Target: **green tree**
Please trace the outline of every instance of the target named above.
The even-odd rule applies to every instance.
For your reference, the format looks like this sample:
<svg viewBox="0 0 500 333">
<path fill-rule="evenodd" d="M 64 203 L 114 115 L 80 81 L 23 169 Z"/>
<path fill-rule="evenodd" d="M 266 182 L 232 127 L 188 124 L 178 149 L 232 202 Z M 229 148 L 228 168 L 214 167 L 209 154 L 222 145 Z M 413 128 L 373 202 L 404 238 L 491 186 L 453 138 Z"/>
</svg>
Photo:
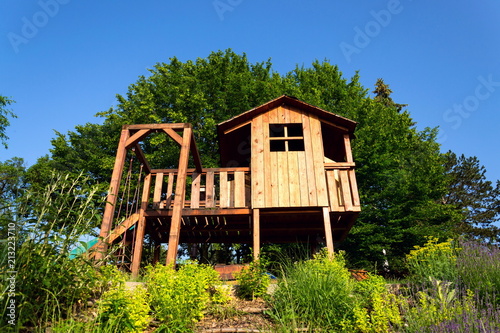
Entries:
<svg viewBox="0 0 500 333">
<path fill-rule="evenodd" d="M 5 133 L 6 132 L 6 128 L 10 125 L 9 118 L 9 117 L 16 118 L 16 115 L 10 110 L 6 108 L 11 104 L 15 102 L 14 101 L 5 97 L 0 95 L 0 144 L 1 142 L 6 149 L 8 147 L 7 143 L 8 137 Z"/>
<path fill-rule="evenodd" d="M 26 187 L 24 180 L 25 172 L 24 161 L 20 158 L 14 158 L 0 163 L 0 230 L 4 231 L 9 222 L 14 221 L 14 216 L 16 209 L 17 200 L 23 194 Z"/>
<path fill-rule="evenodd" d="M 480 163 L 477 157 L 466 157 L 462 154 L 458 158 L 455 153 L 450 151 L 445 154 L 445 162 L 446 172 L 449 178 L 448 190 L 446 194 L 443 198 L 444 203 L 454 206 L 464 215 L 457 224 L 456 229 L 459 234 L 475 238 L 478 237 L 492 241 L 498 241 L 499 228 L 493 224 L 500 220 L 500 183 L 498 180 L 495 187 L 492 182 L 487 180 L 485 175 L 486 169 Z"/>
<path fill-rule="evenodd" d="M 398 112 L 399 112 L 408 105 L 406 104 L 399 104 L 394 102 L 390 95 L 392 94 L 392 90 L 390 89 L 388 84 L 385 84 L 384 80 L 382 78 L 378 78 L 375 85 L 375 89 L 373 92 L 375 95 L 374 99 L 379 102 L 383 103 L 385 106 L 394 107 L 396 108 Z"/>
<path fill-rule="evenodd" d="M 358 182 L 363 205 L 360 217 L 346 243 L 351 260 L 361 266 L 371 266 L 374 261 L 382 262 L 382 249 L 386 249 L 391 257 L 402 257 L 416 244 L 423 244 L 425 235 L 449 235 L 458 213 L 452 206 L 443 204 L 442 199 L 447 189 L 443 157 L 439 152 L 439 145 L 436 141 L 436 129 L 417 130 L 408 112 L 401 112 L 396 103 L 388 103 L 390 89 L 385 85 L 386 99 L 372 98 L 361 84 L 357 73 L 349 80 L 345 79 L 337 67 L 326 61 L 315 61 L 310 68 L 298 67 L 284 75 L 274 72 L 270 61 L 250 64 L 245 54 L 239 55 L 229 50 L 212 53 L 206 58 L 183 62 L 174 57 L 167 63 L 156 63 L 149 77 L 140 77 L 129 89 L 125 96 L 117 95 L 118 105 L 98 115 L 105 119 L 102 125 L 86 124 L 67 134 L 58 133 L 52 144 L 51 155 L 43 159 L 29 171 L 38 169 L 38 175 L 42 175 L 44 170 L 52 168 L 74 173 L 85 172 L 97 181 L 108 181 L 111 174 L 120 128 L 124 124 L 144 123 L 187 122 L 192 123 L 203 166 L 210 167 L 219 165 L 216 124 L 284 94 L 294 96 L 306 102 L 359 122 L 353 147 L 357 168 Z M 177 166 L 178 153 L 172 145 L 161 145 L 166 137 L 152 135 L 142 146 L 151 164 L 165 168 Z"/>
<path fill-rule="evenodd" d="M 402 262 L 405 253 L 409 252 L 415 244 L 422 244 L 428 234 L 440 237 L 449 237 L 452 233 L 452 226 L 460 216 L 452 207 L 442 204 L 441 200 L 447 191 L 443 156 L 439 153 L 439 145 L 436 141 L 437 129 L 426 128 L 422 131 L 417 130 L 414 122 L 407 111 L 401 112 L 393 105 L 387 105 L 386 101 L 366 98 L 363 108 L 359 109 L 355 119 L 359 124 L 353 146 L 353 151 L 357 167 L 357 176 L 362 205 L 362 211 L 352 231 L 340 248 L 346 249 L 353 264 L 370 269 L 381 269 L 385 258 L 383 253 L 385 249 L 392 269 L 399 269 L 403 267 Z"/>
<path fill-rule="evenodd" d="M 4 206 L 15 201 L 22 193 L 23 188 L 25 185 L 23 178 L 25 173 L 24 160 L 21 158 L 15 157 L 11 159 L 4 162 L 0 162 L 0 209 Z"/>
</svg>

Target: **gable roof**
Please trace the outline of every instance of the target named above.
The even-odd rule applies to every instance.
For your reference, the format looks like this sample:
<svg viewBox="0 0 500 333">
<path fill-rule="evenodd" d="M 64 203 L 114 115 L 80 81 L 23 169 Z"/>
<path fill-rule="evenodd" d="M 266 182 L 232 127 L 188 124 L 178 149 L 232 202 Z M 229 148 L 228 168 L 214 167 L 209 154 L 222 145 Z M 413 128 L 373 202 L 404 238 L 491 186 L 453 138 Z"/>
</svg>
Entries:
<svg viewBox="0 0 500 333">
<path fill-rule="evenodd" d="M 317 116 L 321 120 L 334 124 L 346 129 L 349 134 L 353 133 L 356 126 L 357 122 L 322 109 L 299 100 L 297 98 L 285 95 L 279 97 L 264 104 L 252 109 L 223 122 L 217 125 L 219 134 L 221 136 L 228 131 L 249 121 L 259 115 L 284 104 L 309 112 Z"/>
</svg>

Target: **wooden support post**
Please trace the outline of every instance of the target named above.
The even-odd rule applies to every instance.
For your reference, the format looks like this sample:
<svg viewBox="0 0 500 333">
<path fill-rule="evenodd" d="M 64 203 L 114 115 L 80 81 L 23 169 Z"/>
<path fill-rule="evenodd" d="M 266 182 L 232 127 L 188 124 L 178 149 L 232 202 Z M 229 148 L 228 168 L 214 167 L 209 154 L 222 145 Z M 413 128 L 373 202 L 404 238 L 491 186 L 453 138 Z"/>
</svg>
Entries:
<svg viewBox="0 0 500 333">
<path fill-rule="evenodd" d="M 348 134 L 344 134 L 344 144 L 346 156 L 346 162 L 353 162 L 352 149 L 351 151 L 350 137 Z"/>
<path fill-rule="evenodd" d="M 151 173 L 145 176 L 141 205 L 139 215 L 139 221 L 137 222 L 136 229 L 135 242 L 133 250 L 132 259 L 131 269 L 132 277 L 135 278 L 138 276 L 144 241 L 145 229 L 146 224 L 145 211 L 148 207 L 149 198 L 150 194 L 151 178 Z"/>
<path fill-rule="evenodd" d="M 115 209 L 117 199 L 126 156 L 127 151 L 126 147 L 126 143 L 130 135 L 127 125 L 122 126 L 121 136 L 119 142 L 114 166 L 109 189 L 99 237 L 98 244 L 96 248 L 95 259 L 100 260 L 104 257 L 104 253 L 106 252 L 108 247 L 107 238 L 111 230 Z"/>
<path fill-rule="evenodd" d="M 166 263 L 167 265 L 171 264 L 175 265 L 178 249 L 180 234 L 182 211 L 184 205 L 185 189 L 189 156 L 192 132 L 191 126 L 186 126 L 184 129 L 181 149 L 180 153 L 176 187 L 172 215 Z"/>
<path fill-rule="evenodd" d="M 334 247 L 332 230 L 330 216 L 328 207 L 323 207 L 323 215 L 325 230 L 325 238 L 328 252 L 332 255 L 334 254 Z"/>
<path fill-rule="evenodd" d="M 260 255 L 260 210 L 258 209 L 253 209 L 253 257 L 254 261 L 258 260 Z"/>
<path fill-rule="evenodd" d="M 156 240 L 155 239 L 154 246 L 153 263 L 153 265 L 155 265 L 160 261 L 161 251 L 161 245 L 160 241 Z"/>
</svg>

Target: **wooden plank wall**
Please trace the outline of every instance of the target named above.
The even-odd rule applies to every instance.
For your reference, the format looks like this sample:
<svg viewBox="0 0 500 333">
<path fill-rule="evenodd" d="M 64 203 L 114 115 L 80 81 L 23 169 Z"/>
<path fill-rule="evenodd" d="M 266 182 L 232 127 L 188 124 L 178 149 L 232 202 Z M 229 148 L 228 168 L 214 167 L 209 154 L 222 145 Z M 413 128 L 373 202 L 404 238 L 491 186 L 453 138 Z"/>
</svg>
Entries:
<svg viewBox="0 0 500 333">
<path fill-rule="evenodd" d="M 285 105 L 274 109 L 257 117 L 252 120 L 252 157 L 251 161 L 252 187 L 252 208 L 290 207 L 328 206 L 328 199 L 323 160 L 324 160 L 323 146 L 321 132 L 321 125 L 319 119 L 315 116 Z M 289 124 L 292 123 L 302 123 L 305 151 L 277 152 L 271 152 L 269 142 L 269 124 Z"/>
</svg>

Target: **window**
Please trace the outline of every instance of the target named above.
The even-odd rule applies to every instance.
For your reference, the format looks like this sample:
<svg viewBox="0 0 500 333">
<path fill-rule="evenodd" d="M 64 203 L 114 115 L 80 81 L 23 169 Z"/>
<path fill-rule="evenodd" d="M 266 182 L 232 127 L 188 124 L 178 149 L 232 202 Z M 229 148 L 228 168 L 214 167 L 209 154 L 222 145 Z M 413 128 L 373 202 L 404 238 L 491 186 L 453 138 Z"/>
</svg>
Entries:
<svg viewBox="0 0 500 333">
<path fill-rule="evenodd" d="M 302 124 L 298 123 L 292 124 L 269 124 L 270 142 L 270 151 L 274 152 L 297 151 L 304 151 L 304 146 L 303 131 Z"/>
</svg>

